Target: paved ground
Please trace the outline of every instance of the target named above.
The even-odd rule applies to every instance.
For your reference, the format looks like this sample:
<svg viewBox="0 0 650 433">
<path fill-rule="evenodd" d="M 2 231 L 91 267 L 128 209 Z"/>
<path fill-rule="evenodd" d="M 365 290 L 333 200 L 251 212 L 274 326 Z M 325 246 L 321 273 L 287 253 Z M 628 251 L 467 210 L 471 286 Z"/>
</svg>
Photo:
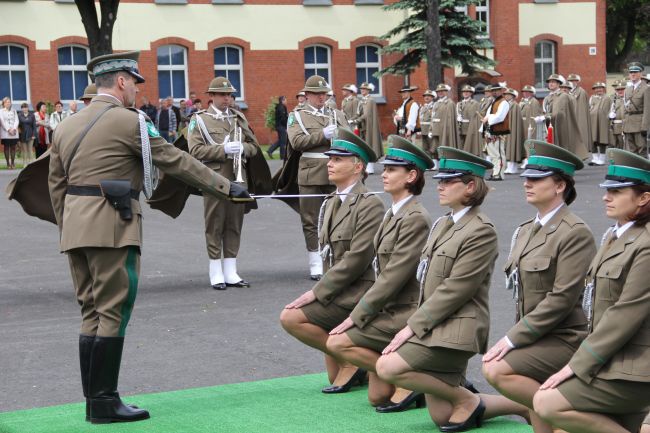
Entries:
<svg viewBox="0 0 650 433">
<path fill-rule="evenodd" d="M 262 200 L 260 209 L 246 216 L 240 260 L 240 274 L 251 282 L 252 288 L 217 292 L 209 288 L 207 258 L 204 243 L 201 199 L 193 197 L 180 217 L 176 220 L 145 207 L 144 232 L 145 240 L 139 294 L 128 332 L 120 384 L 121 393 L 128 394 L 173 390 L 323 371 L 321 355 L 293 340 L 279 327 L 278 316 L 281 308 L 311 286 L 307 276 L 306 256 L 297 214 L 280 201 Z M 77 344 L 79 313 L 74 296 L 66 257 L 58 252 L 58 232 L 54 225 L 26 216 L 18 204 L 2 199 L 0 203 L 2 230 L 0 243 L 0 412 L 82 400 L 78 371 Z M 507 255 L 513 230 L 521 221 L 534 215 L 534 210 L 524 202 L 521 178 L 511 176 L 504 182 L 494 183 L 483 209 L 495 222 L 499 236 L 499 258 L 491 290 L 492 324 L 491 343 L 501 337 L 515 319 L 511 292 L 505 291 L 503 273 L 499 271 Z M 604 177 L 604 168 L 588 168 L 578 174 L 578 200 L 571 208 L 591 226 L 598 240 L 608 224 L 603 212 L 597 183 Z M 443 212 L 435 199 L 435 182 L 429 180 L 421 200 L 434 217 Z M 480 375 L 478 358 L 474 357 L 468 376 L 484 390 L 489 389 Z M 1 190 L 17 173 L 3 170 L 0 174 Z M 380 176 L 374 175 L 367 182 L 371 190 L 380 190 Z M 271 161 L 272 172 L 279 166 L 278 161 Z"/>
</svg>

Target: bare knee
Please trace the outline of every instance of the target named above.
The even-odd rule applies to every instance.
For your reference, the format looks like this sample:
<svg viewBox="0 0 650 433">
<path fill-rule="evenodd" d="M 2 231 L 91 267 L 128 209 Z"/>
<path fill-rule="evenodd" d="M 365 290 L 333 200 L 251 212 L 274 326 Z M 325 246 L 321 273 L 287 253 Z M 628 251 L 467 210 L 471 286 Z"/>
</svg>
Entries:
<svg viewBox="0 0 650 433">
<path fill-rule="evenodd" d="M 376 371 L 379 378 L 384 381 L 390 383 L 394 383 L 397 379 L 401 372 L 399 368 L 396 367 L 390 355 L 386 355 L 379 358 L 376 364 Z"/>
<path fill-rule="evenodd" d="M 327 338 L 326 346 L 329 351 L 333 353 L 340 353 L 345 351 L 349 346 L 347 339 L 344 335 L 332 335 Z"/>
<path fill-rule="evenodd" d="M 289 332 L 294 329 L 299 325 L 301 321 L 300 319 L 300 315 L 298 314 L 299 310 L 293 309 L 285 309 L 281 313 L 280 317 L 280 321 L 282 326 L 285 330 Z"/>
<path fill-rule="evenodd" d="M 492 386 L 496 387 L 502 377 L 502 373 L 500 372 L 496 362 L 494 360 L 489 362 L 483 363 L 482 368 L 482 374 L 486 379 Z"/>
<path fill-rule="evenodd" d="M 553 403 L 554 399 L 552 395 L 553 394 L 551 390 L 547 391 L 537 391 L 533 397 L 533 406 L 534 410 L 543 420 L 548 422 L 556 417 L 558 413 L 554 404 Z"/>
</svg>

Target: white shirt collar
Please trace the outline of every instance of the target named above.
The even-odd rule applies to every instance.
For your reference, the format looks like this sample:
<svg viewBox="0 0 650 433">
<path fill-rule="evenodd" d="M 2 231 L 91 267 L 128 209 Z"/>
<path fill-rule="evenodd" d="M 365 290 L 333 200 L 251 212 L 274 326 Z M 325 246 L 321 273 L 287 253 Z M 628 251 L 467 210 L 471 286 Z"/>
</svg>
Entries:
<svg viewBox="0 0 650 433">
<path fill-rule="evenodd" d="M 355 182 L 354 184 L 353 184 L 341 191 L 340 191 L 337 189 L 336 193 L 339 195 L 337 195 L 341 201 L 343 203 L 347 197 L 347 196 L 356 184 Z"/>
<path fill-rule="evenodd" d="M 472 207 L 466 207 L 464 208 L 458 212 L 452 212 L 452 217 L 454 224 L 458 222 L 471 208 Z"/>
<path fill-rule="evenodd" d="M 110 97 L 114 99 L 121 105 L 123 105 L 122 101 L 119 100 L 119 99 L 112 95 L 107 93 L 99 93 L 95 96 L 106 96 Z"/>
<path fill-rule="evenodd" d="M 543 226 L 547 224 L 550 220 L 564 205 L 564 203 L 563 203 L 557 207 L 550 212 L 542 218 L 539 217 L 539 213 L 537 214 L 535 219 L 535 223 L 539 223 Z"/>
<path fill-rule="evenodd" d="M 633 225 L 635 221 L 629 221 L 629 222 L 623 225 L 624 226 L 619 226 L 618 223 L 615 225 L 614 229 L 616 233 L 617 238 L 619 238 Z"/>
<path fill-rule="evenodd" d="M 219 116 L 226 116 L 230 113 L 228 113 L 228 109 L 227 107 L 225 111 L 222 111 L 218 109 L 213 105 L 211 106 L 214 112 Z"/>
<path fill-rule="evenodd" d="M 393 203 L 391 207 L 392 209 L 393 215 L 396 215 L 399 211 L 413 196 L 414 195 L 408 195 L 407 197 L 401 200 L 396 203 Z"/>
</svg>

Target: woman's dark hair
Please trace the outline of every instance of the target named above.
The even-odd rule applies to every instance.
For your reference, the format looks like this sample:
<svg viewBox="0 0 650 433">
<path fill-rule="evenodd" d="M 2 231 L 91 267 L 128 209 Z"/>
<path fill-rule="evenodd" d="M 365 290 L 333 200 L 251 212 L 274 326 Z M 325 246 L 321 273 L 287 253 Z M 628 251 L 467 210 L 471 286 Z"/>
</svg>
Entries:
<svg viewBox="0 0 650 433">
<path fill-rule="evenodd" d="M 424 172 L 420 169 L 414 165 L 408 164 L 410 165 L 404 166 L 407 172 L 413 170 L 417 171 L 416 177 L 414 181 L 406 184 L 406 189 L 412 194 L 416 196 L 420 195 L 422 193 L 425 183 L 425 179 Z"/>
<path fill-rule="evenodd" d="M 21 109 L 23 108 L 27 108 L 30 106 L 25 102 L 21 104 Z"/>
<path fill-rule="evenodd" d="M 42 106 L 46 104 L 42 101 L 39 101 L 36 105 L 36 111 L 39 112 Z"/>
<path fill-rule="evenodd" d="M 635 221 L 635 225 L 639 226 L 643 226 L 650 222 L 650 200 L 647 204 L 639 208 L 630 218 Z M 639 196 L 646 192 L 650 192 L 650 185 L 646 184 L 637 185 L 630 187 L 635 194 L 635 195 Z"/>
<path fill-rule="evenodd" d="M 475 185 L 475 191 L 464 200 L 462 205 L 471 207 L 478 206 L 482 204 L 489 191 L 489 189 L 484 179 L 481 177 L 469 174 L 467 174 L 460 177 L 460 179 L 464 184 L 468 184 L 470 181 L 474 181 Z"/>
<path fill-rule="evenodd" d="M 575 187 L 575 181 L 573 177 L 566 174 L 560 173 L 556 173 L 551 176 L 556 183 L 563 182 L 565 183 L 565 189 L 563 193 L 563 199 L 567 206 L 574 202 L 577 197 L 577 193 Z"/>
<path fill-rule="evenodd" d="M 286 100 L 286 96 L 279 96 L 278 100 L 279 102 L 280 103 L 281 103 Z"/>
<path fill-rule="evenodd" d="M 197 98 L 192 101 L 194 103 L 192 104 L 202 103 L 201 99 Z"/>
<path fill-rule="evenodd" d="M 57 106 L 55 105 L 59 105 L 63 106 L 63 103 L 60 101 L 56 101 L 54 105 Z"/>
</svg>

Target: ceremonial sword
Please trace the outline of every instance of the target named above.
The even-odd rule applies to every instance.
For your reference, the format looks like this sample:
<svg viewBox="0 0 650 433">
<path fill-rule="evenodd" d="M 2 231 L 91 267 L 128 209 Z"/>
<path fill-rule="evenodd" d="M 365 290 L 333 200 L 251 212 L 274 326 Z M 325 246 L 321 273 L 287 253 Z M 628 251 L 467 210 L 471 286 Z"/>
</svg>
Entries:
<svg viewBox="0 0 650 433">
<path fill-rule="evenodd" d="M 317 194 L 278 194 L 262 195 L 258 195 L 250 194 L 251 198 L 256 199 L 275 198 L 279 199 L 288 198 L 310 198 L 323 197 L 345 195 L 355 195 L 353 194 L 362 195 L 369 194 L 373 195 L 386 193 L 383 191 L 369 191 L 371 192 L 359 193 L 339 193 L 323 194 L 325 193 Z"/>
</svg>

